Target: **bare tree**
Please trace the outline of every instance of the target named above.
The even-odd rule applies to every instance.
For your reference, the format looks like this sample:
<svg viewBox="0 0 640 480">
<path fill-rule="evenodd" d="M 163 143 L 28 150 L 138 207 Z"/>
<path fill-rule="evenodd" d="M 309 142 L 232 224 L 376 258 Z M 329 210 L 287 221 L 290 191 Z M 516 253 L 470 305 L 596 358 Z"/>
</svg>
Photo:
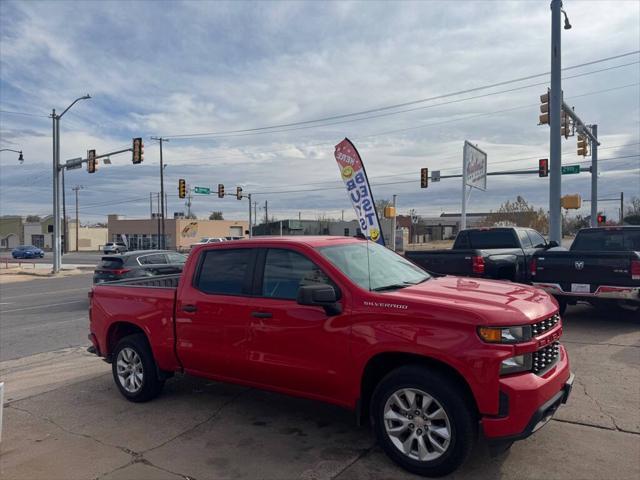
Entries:
<svg viewBox="0 0 640 480">
<path fill-rule="evenodd" d="M 209 216 L 209 220 L 224 220 L 222 211 L 213 211 Z"/>
<path fill-rule="evenodd" d="M 532 228 L 544 233 L 548 230 L 548 214 L 542 209 L 537 210 L 522 197 L 518 196 L 515 201 L 505 201 L 496 212 L 492 212 L 486 217 L 482 223 L 485 226 L 509 225 Z"/>
</svg>

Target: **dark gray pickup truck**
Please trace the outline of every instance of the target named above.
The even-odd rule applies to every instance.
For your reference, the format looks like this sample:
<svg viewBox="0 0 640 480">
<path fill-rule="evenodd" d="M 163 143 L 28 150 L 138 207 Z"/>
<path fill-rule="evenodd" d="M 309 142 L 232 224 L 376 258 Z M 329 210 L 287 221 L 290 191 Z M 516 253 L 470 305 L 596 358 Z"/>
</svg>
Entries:
<svg viewBox="0 0 640 480">
<path fill-rule="evenodd" d="M 541 234 L 531 228 L 507 227 L 467 229 L 459 232 L 452 248 L 447 250 L 407 251 L 404 256 L 426 270 L 434 273 L 501 279 L 525 283 L 530 282 L 528 265 L 534 254 L 559 246 L 554 242 L 547 242 Z"/>
<path fill-rule="evenodd" d="M 541 288 L 555 296 L 559 303 L 562 312 L 567 304 L 574 304 L 578 301 L 587 301 L 593 305 L 606 307 L 613 303 L 623 304 L 640 310 L 640 226 L 625 226 L 623 227 L 603 227 L 582 229 L 578 233 L 569 250 L 559 250 L 535 253 L 530 263 L 530 272 L 532 284 Z"/>
</svg>

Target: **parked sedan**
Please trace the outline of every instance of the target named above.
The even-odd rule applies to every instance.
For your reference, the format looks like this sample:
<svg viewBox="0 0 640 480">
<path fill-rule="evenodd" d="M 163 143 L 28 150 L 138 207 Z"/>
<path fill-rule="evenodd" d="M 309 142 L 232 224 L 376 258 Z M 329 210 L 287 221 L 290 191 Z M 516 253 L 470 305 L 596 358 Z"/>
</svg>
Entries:
<svg viewBox="0 0 640 480">
<path fill-rule="evenodd" d="M 163 250 L 140 250 L 118 255 L 113 255 L 103 256 L 100 263 L 94 272 L 93 283 L 99 283 L 133 278 L 180 273 L 182 270 L 187 257 L 184 255 L 176 252 Z"/>
<path fill-rule="evenodd" d="M 44 258 L 44 251 L 37 247 L 30 245 L 17 246 L 12 252 L 12 257 L 15 259 L 19 259 Z"/>
</svg>

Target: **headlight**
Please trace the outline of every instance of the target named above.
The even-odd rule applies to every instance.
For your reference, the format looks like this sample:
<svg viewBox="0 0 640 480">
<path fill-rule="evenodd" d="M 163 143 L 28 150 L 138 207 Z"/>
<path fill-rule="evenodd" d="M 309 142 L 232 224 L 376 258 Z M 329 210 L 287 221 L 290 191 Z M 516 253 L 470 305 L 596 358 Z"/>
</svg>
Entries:
<svg viewBox="0 0 640 480">
<path fill-rule="evenodd" d="M 500 375 L 504 375 L 514 373 L 522 372 L 531 370 L 532 362 L 532 357 L 531 353 L 511 357 L 501 362 L 500 369 Z"/>
<path fill-rule="evenodd" d="M 478 328 L 478 333 L 481 339 L 490 343 L 499 343 L 512 344 L 527 341 L 531 339 L 531 328 L 530 324 L 525 326 L 503 327 L 482 327 Z"/>
</svg>

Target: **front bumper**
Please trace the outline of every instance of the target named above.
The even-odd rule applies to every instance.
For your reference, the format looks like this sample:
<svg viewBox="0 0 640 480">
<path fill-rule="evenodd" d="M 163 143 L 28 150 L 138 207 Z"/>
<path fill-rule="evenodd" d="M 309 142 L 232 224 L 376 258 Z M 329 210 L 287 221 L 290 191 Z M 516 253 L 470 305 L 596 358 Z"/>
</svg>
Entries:
<svg viewBox="0 0 640 480">
<path fill-rule="evenodd" d="M 613 286 L 601 285 L 593 292 L 584 292 L 576 293 L 564 290 L 560 284 L 556 283 L 536 282 L 531 282 L 534 286 L 538 287 L 555 296 L 561 296 L 585 298 L 609 299 L 622 300 L 631 300 L 640 301 L 640 287 L 630 286 Z"/>
<path fill-rule="evenodd" d="M 500 380 L 500 389 L 502 398 L 500 415 L 496 416 L 487 416 L 482 419 L 482 425 L 485 437 L 491 441 L 510 442 L 527 437 L 545 425 L 552 417 L 559 406 L 566 402 L 570 393 L 574 377 L 570 370 L 568 358 L 565 348 L 561 344 L 558 362 L 541 377 L 532 373 L 515 375 L 505 377 Z"/>
</svg>

